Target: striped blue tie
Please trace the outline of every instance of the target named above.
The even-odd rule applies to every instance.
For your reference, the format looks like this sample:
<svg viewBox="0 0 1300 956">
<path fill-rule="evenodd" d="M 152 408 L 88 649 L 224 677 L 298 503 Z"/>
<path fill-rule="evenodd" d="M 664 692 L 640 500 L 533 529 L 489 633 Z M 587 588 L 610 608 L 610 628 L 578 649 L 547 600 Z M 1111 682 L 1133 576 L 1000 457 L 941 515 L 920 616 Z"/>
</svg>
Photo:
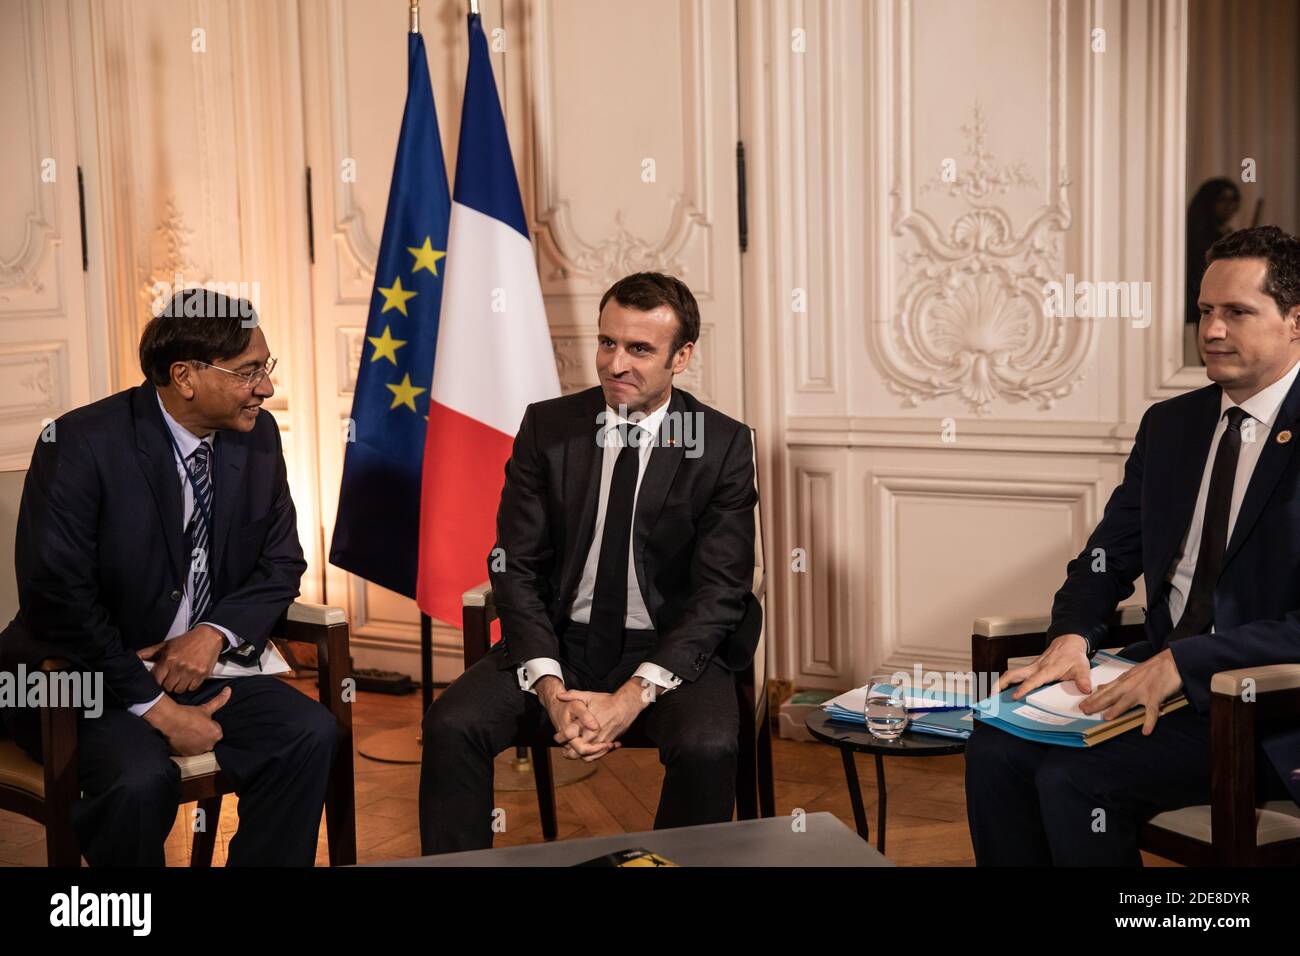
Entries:
<svg viewBox="0 0 1300 956">
<path fill-rule="evenodd" d="M 201 442 L 190 457 L 191 469 L 197 494 L 187 533 L 191 546 L 190 573 L 192 583 L 189 622 L 190 629 L 197 625 L 210 604 L 209 552 L 209 529 L 203 513 L 211 514 L 212 492 L 210 469 L 210 445 L 206 442 Z"/>
</svg>

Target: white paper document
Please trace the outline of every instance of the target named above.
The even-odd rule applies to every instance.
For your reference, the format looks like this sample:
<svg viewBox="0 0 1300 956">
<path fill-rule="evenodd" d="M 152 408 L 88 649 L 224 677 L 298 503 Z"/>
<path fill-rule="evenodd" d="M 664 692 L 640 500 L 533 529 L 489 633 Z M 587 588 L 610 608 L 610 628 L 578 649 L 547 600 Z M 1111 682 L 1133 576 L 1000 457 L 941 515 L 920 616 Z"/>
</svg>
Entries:
<svg viewBox="0 0 1300 956">
<path fill-rule="evenodd" d="M 1081 692 L 1075 681 L 1063 681 L 1030 693 L 1024 700 L 1037 708 L 1068 719 L 1102 721 L 1101 713 L 1086 714 L 1079 710 L 1079 704 L 1088 696 Z M 1115 659 L 1105 659 L 1091 670 L 1091 679 L 1094 694 L 1103 685 L 1116 679 L 1134 665 Z"/>
<path fill-rule="evenodd" d="M 1063 725 L 1071 723 L 1073 718 L 1053 714 L 1022 704 L 1013 711 L 1015 714 L 1040 723 L 1055 725 Z"/>
<path fill-rule="evenodd" d="M 856 713 L 864 713 L 866 705 L 867 688 L 863 686 L 846 692 L 822 705 L 824 709 L 833 706 L 837 706 Z M 910 711 L 934 710 L 937 703 L 935 697 L 914 696 L 909 694 L 905 696 L 905 708 Z"/>
<path fill-rule="evenodd" d="M 260 658 L 260 669 L 254 662 L 247 665 L 222 660 L 218 661 L 210 675 L 213 679 L 225 679 L 258 675 L 275 675 L 289 672 L 291 668 L 272 641 L 268 641 Z M 154 661 L 144 661 L 145 667 L 151 671 L 154 666 Z"/>
</svg>

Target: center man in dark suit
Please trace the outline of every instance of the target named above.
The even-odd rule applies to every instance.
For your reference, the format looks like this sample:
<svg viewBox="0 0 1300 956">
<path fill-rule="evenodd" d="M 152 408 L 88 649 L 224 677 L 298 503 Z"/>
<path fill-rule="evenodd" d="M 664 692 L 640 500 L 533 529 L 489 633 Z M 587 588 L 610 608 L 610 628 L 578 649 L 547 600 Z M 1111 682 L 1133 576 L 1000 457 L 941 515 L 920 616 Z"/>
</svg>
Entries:
<svg viewBox="0 0 1300 956">
<path fill-rule="evenodd" d="M 273 625 L 297 596 L 304 567 L 277 426 L 262 404 L 274 394 L 268 346 L 250 302 L 202 289 L 180 291 L 146 327 L 138 350 L 146 382 L 61 416 L 36 445 L 21 502 L 15 546 L 20 612 L 0 637 L 0 668 L 31 667 L 48 656 L 65 657 L 82 671 L 101 672 L 111 699 L 99 716 L 79 720 L 77 771 L 82 792 L 71 821 L 91 865 L 164 865 L 164 840 L 177 817 L 181 778 L 171 756 L 214 752 L 238 794 L 240 827 L 229 847 L 228 863 L 313 865 L 328 774 L 338 739 L 330 711 L 277 678 L 257 673 Z M 41 759 L 39 712 L 31 708 L 5 708 L 6 729 L 34 759 Z M 247 671 L 248 676 L 208 679 L 220 658 Z"/>
<path fill-rule="evenodd" d="M 1217 671 L 1300 661 L 1300 389 L 1300 240 L 1271 226 L 1230 233 L 1211 246 L 1199 292 L 1199 344 L 1212 385 L 1153 405 L 1143 416 L 1120 484 L 1054 600 L 1048 650 L 1031 665 L 1002 674 L 997 690 L 1017 683 L 1016 700 L 1047 682 L 1072 679 L 1087 696 L 1080 709 L 1109 719 L 1138 706 L 1145 707 L 1145 725 L 1083 751 L 1036 743 L 978 723 L 965 751 L 968 814 L 977 864 L 1137 865 L 1139 827 L 1158 812 L 1210 802 L 1209 723 L 1210 680 Z M 1142 662 L 1105 687 L 1092 686 L 1088 660 L 1103 644 L 1111 616 L 1143 574 L 1147 595 L 1146 639 L 1123 650 L 1123 656 Z M 1267 732 L 1257 764 L 1259 798 L 1300 800 L 1300 720 Z M 1190 705 L 1159 717 L 1160 703 L 1182 690 Z"/>
<path fill-rule="evenodd" d="M 756 490 L 750 429 L 673 386 L 673 378 L 686 369 L 700 330 L 698 305 L 684 282 L 658 273 L 637 273 L 614 283 L 600 302 L 596 363 L 600 386 L 528 407 L 514 443 L 497 518 L 497 546 L 487 563 L 502 626 L 502 640 L 436 699 L 425 717 L 419 824 L 424 854 L 485 848 L 492 844 L 492 760 L 521 734 L 546 727 L 570 759 L 595 760 L 610 752 L 635 725 L 658 747 L 666 772 L 654 826 L 661 828 L 729 821 L 734 807 L 739 715 L 732 672 L 751 660 L 758 631 L 739 630 L 753 582 Z"/>
</svg>

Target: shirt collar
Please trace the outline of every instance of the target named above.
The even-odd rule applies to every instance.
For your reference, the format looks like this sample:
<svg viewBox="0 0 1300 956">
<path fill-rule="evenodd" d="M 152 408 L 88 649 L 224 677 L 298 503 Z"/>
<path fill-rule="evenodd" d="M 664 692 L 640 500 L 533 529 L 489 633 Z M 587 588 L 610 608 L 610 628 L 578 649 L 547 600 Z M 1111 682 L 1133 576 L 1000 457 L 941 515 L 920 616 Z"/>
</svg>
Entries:
<svg viewBox="0 0 1300 956">
<path fill-rule="evenodd" d="M 1290 390 L 1300 370 L 1300 362 L 1298 360 L 1282 378 L 1253 395 L 1240 404 L 1241 409 L 1257 421 L 1271 429 L 1283 402 Z M 1226 410 L 1236 405 L 1224 390 L 1221 396 L 1221 417 Z"/>
<path fill-rule="evenodd" d="M 174 439 L 183 459 L 188 459 L 193 453 L 201 442 L 206 442 L 211 449 L 213 442 L 213 433 L 201 439 L 179 423 L 170 415 L 161 399 L 161 395 L 155 392 L 163 418 Z"/>
<path fill-rule="evenodd" d="M 632 424 L 646 431 L 657 438 L 663 421 L 671 403 L 671 390 L 668 398 L 655 412 L 634 422 L 630 422 L 618 414 L 615 409 L 606 404 L 603 432 L 608 432 L 623 424 Z"/>
</svg>

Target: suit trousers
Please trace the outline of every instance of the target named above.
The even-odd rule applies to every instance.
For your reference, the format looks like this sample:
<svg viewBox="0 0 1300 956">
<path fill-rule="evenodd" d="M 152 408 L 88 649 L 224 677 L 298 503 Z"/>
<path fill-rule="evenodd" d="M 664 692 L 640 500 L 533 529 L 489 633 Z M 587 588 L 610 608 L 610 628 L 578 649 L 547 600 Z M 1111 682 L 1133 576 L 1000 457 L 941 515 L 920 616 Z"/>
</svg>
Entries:
<svg viewBox="0 0 1300 956">
<path fill-rule="evenodd" d="M 555 731 L 537 695 L 521 690 L 515 666 L 505 666 L 504 650 L 499 644 L 438 696 L 424 718 L 419 810 L 422 853 L 427 854 L 490 848 L 493 836 L 493 761 L 496 755 L 519 742 L 551 742 Z M 658 829 L 728 821 L 733 817 L 740 718 L 732 673 L 711 661 L 697 679 L 660 694 L 631 724 L 624 737 L 644 736 L 657 748 L 666 770 L 654 826 Z M 657 638 L 654 631 L 626 631 L 622 660 L 608 675 L 594 676 L 587 670 L 583 653 L 586 626 L 570 622 L 561 634 L 561 669 L 568 689 L 612 692 L 628 680 L 653 650 Z"/>
<path fill-rule="evenodd" d="M 1150 737 L 1134 729 L 1090 748 L 1077 749 L 1031 742 L 977 721 L 966 748 L 966 791 L 968 819 L 977 865 L 1033 866 L 1046 865 L 1141 866 L 1138 844 L 1141 825 L 1162 811 L 1210 803 L 1209 720 L 1188 706 L 1161 717 Z M 1260 800 L 1290 799 L 1282 781 L 1262 752 L 1257 755 L 1257 794 Z"/>
<path fill-rule="evenodd" d="M 238 798 L 239 828 L 229 845 L 228 865 L 313 865 L 328 778 L 338 741 L 335 717 L 324 707 L 277 677 L 258 675 L 227 680 L 208 680 L 192 693 L 174 695 L 179 704 L 203 704 L 229 685 L 231 698 L 212 716 L 224 733 L 213 749 L 223 772 L 233 780 Z M 106 706 L 99 718 L 78 717 L 78 778 L 82 796 L 74 805 L 72 822 L 86 860 L 92 865 L 165 866 L 164 842 L 176 819 L 180 795 L 180 775 L 165 737 L 146 721 L 117 706 Z M 7 709 L 6 714 L 12 736 L 33 758 L 40 759 L 40 727 L 36 709 Z M 204 826 L 217 826 L 216 820 L 205 820 Z"/>
</svg>

